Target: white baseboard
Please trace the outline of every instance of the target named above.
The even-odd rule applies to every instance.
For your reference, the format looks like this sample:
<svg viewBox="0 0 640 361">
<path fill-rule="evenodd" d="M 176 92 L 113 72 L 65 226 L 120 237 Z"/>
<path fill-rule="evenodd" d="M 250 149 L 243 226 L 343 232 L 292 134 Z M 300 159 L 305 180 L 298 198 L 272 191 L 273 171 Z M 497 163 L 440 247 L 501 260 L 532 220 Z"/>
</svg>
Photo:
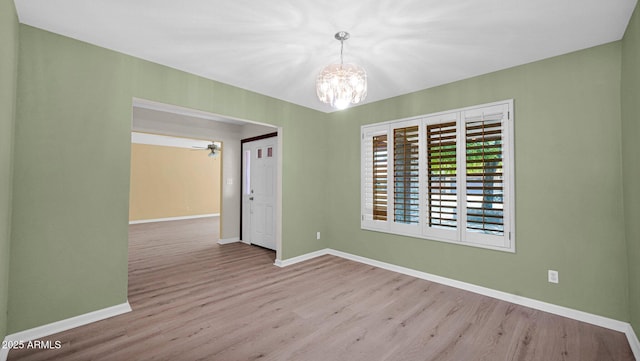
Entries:
<svg viewBox="0 0 640 361">
<path fill-rule="evenodd" d="M 280 267 L 284 267 L 288 266 L 308 260 L 325 255 L 330 254 L 331 249 L 323 249 L 317 251 L 306 254 L 292 258 L 284 260 L 276 259 L 274 265 Z"/>
<path fill-rule="evenodd" d="M 88 324 L 129 312 L 132 310 L 128 302 L 113 306 L 52 323 L 8 335 L 4 338 L 4 342 L 19 341 L 27 342 L 48 336 L 57 333 Z M 9 351 L 7 348 L 0 348 L 0 361 L 6 361 Z"/>
<path fill-rule="evenodd" d="M 219 213 L 215 213 L 213 214 L 206 214 L 186 216 L 174 217 L 163 218 L 151 219 L 139 220 L 129 221 L 129 225 L 138 224 L 149 223 L 160 222 L 180 220 L 194 219 L 201 218 L 216 217 L 221 215 Z"/>
<path fill-rule="evenodd" d="M 239 237 L 231 237 L 233 238 L 220 239 L 217 243 L 221 245 L 229 244 L 234 243 L 240 242 L 240 241 Z"/>
<path fill-rule="evenodd" d="M 629 342 L 631 348 L 636 360 L 640 360 L 640 342 L 632 326 L 629 324 L 627 329 L 625 333 Z"/>
<path fill-rule="evenodd" d="M 505 301 L 539 310 L 599 326 L 621 332 L 626 332 L 629 324 L 624 322 L 553 304 L 496 290 L 427 273 L 375 260 L 370 259 L 331 249 L 329 254 L 384 269 L 449 286 L 483 295 Z"/>
<path fill-rule="evenodd" d="M 371 259 L 332 249 L 325 249 L 284 260 L 276 260 L 275 266 L 284 267 L 327 254 L 399 273 L 457 288 L 505 301 L 576 320 L 624 333 L 629 341 L 630 346 L 636 359 L 640 361 L 640 342 L 633 329 L 629 323 L 581 311 L 533 299 L 512 294 L 432 274 Z"/>
</svg>

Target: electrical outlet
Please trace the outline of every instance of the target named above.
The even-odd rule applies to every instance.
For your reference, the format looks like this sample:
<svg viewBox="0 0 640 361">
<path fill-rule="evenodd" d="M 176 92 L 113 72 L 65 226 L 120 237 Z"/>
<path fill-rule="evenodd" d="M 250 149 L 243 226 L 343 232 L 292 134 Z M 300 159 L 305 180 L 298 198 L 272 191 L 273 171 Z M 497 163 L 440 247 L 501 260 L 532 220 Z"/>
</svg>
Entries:
<svg viewBox="0 0 640 361">
<path fill-rule="evenodd" d="M 553 283 L 559 283 L 559 275 L 558 271 L 552 270 L 548 270 L 548 282 Z"/>
<path fill-rule="evenodd" d="M 320 232 L 318 231 L 316 235 L 317 239 L 318 240 L 322 239 L 321 238 Z"/>
</svg>

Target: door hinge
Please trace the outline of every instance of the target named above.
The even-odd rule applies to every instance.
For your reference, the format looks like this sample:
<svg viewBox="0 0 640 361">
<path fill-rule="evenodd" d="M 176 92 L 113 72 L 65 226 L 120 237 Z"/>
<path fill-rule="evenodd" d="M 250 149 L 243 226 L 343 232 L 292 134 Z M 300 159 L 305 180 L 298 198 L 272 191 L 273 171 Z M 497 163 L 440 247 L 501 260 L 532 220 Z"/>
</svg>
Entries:
<svg viewBox="0 0 640 361">
<path fill-rule="evenodd" d="M 511 232 L 508 233 L 509 240 L 511 240 Z"/>
<path fill-rule="evenodd" d="M 361 220 L 364 221 L 364 215 L 361 215 Z"/>
</svg>

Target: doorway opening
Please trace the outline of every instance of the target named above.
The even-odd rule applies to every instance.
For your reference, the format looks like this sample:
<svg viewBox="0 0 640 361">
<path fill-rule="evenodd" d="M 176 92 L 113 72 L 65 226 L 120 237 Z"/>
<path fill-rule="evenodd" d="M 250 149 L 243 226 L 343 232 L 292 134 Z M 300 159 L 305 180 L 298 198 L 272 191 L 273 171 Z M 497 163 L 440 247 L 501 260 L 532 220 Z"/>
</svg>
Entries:
<svg viewBox="0 0 640 361">
<path fill-rule="evenodd" d="M 219 244 L 240 242 L 260 244 L 244 240 L 241 234 L 243 218 L 241 212 L 243 205 L 242 156 L 242 139 L 249 139 L 263 136 L 267 134 L 275 134 L 275 145 L 272 149 L 270 159 L 273 163 L 271 171 L 275 174 L 272 186 L 273 203 L 268 216 L 273 218 L 273 225 L 268 231 L 272 235 L 270 248 L 276 251 L 275 260 L 281 259 L 281 244 L 282 154 L 275 149 L 282 149 L 282 128 L 260 123 L 152 101 L 134 97 L 132 115 L 132 132 L 152 134 L 156 136 L 162 136 L 193 139 L 203 141 L 208 144 L 199 145 L 203 147 L 214 142 L 222 147 L 220 154 L 220 171 Z M 205 151 L 193 151 L 204 158 L 208 157 Z"/>
</svg>

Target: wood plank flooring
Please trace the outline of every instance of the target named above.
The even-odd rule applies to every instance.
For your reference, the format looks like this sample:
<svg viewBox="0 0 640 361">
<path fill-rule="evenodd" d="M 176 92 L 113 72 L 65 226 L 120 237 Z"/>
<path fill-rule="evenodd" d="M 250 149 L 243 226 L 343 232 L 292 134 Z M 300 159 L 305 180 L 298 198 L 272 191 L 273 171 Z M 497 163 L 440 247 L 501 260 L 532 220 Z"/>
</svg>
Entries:
<svg viewBox="0 0 640 361">
<path fill-rule="evenodd" d="M 240 243 L 221 246 L 217 244 L 217 224 L 211 218 L 135 225 L 130 227 L 129 299 L 133 312 L 53 335 L 43 340 L 61 341 L 62 347 L 56 350 L 11 350 L 8 360 L 323 360 L 437 360 L 464 361 L 468 360 L 623 361 L 634 359 L 625 336 L 621 333 L 456 289 L 331 256 L 325 256 L 282 269 L 273 266 L 274 252 Z"/>
</svg>

